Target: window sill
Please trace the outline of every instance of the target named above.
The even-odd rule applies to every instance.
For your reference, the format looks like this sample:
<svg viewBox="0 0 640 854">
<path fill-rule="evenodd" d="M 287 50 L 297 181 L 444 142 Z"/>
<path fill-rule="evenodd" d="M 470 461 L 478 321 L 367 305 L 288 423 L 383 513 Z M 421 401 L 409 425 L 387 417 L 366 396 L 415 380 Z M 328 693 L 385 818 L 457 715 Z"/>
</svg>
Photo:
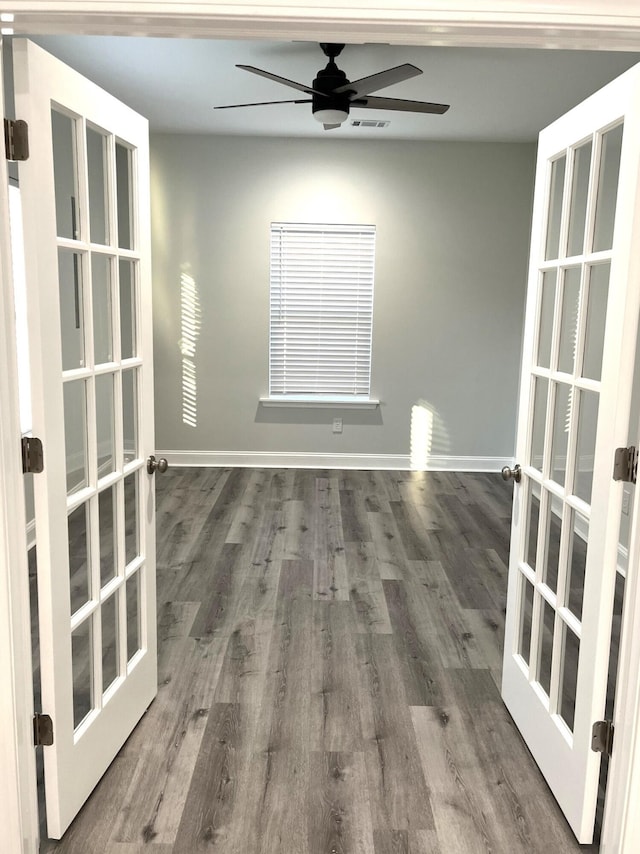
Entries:
<svg viewBox="0 0 640 854">
<path fill-rule="evenodd" d="M 259 399 L 260 406 L 269 407 L 304 408 L 360 409 L 376 409 L 381 401 L 371 398 L 365 399 L 346 396 L 322 397 L 316 396 L 292 395 L 290 396 L 264 397 Z"/>
</svg>

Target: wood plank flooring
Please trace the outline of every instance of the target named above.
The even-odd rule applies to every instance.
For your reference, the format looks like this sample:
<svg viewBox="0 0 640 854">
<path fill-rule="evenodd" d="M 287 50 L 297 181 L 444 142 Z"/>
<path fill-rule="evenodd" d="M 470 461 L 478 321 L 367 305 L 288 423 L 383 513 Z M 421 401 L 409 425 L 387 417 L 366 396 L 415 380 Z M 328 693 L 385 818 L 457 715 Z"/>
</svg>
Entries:
<svg viewBox="0 0 640 854">
<path fill-rule="evenodd" d="M 496 475 L 435 473 L 235 469 L 174 469 L 157 479 L 159 682 L 158 696 L 60 843 L 45 842 L 41 850 L 58 854 L 414 854 L 526 854 L 596 850 L 578 846 L 501 701 L 499 691 L 512 491 Z"/>
</svg>

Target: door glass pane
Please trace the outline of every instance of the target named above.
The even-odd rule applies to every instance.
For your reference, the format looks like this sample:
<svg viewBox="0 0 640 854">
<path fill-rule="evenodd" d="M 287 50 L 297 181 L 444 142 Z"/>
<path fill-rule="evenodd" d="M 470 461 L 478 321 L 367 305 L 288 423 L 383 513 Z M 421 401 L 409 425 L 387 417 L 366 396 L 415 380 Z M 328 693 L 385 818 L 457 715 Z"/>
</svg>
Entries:
<svg viewBox="0 0 640 854">
<path fill-rule="evenodd" d="M 137 572 L 126 581 L 126 589 L 127 625 L 127 660 L 129 661 L 141 647 L 140 604 L 140 572 Z"/>
<path fill-rule="evenodd" d="M 89 534 L 90 527 L 89 504 L 82 504 L 68 515 L 68 539 L 70 583 L 70 604 L 71 615 L 75 612 L 90 599 L 91 590 L 90 585 Z"/>
<path fill-rule="evenodd" d="M 106 190 L 107 186 L 107 140 L 105 136 L 87 125 L 86 135 L 87 153 L 87 164 L 89 199 L 90 240 L 94 243 L 103 244 L 108 243 L 108 234 L 107 225 L 108 219 L 107 194 Z"/>
<path fill-rule="evenodd" d="M 85 366 L 85 340 L 83 309 L 83 290 L 82 261 L 80 256 L 76 253 L 63 250 L 58 251 L 58 270 L 62 356 L 62 370 L 74 369 Z"/>
<path fill-rule="evenodd" d="M 551 364 L 551 350 L 557 274 L 557 270 L 544 272 L 542 279 L 542 289 L 540 315 L 537 364 L 542 367 L 549 368 Z"/>
<path fill-rule="evenodd" d="M 557 589 L 559 558 L 562 521 L 562 502 L 549 493 L 548 495 L 546 521 L 547 526 L 546 531 L 547 542 L 546 549 L 546 562 L 544 575 L 544 579 L 549 588 L 555 593 Z"/>
<path fill-rule="evenodd" d="M 589 524 L 586 518 L 577 513 L 572 513 L 572 530 L 569 554 L 569 561 L 567 583 L 566 606 L 579 620 L 582 616 L 582 610 L 587 552 L 588 546 L 588 536 Z"/>
<path fill-rule="evenodd" d="M 72 634 L 72 667 L 73 689 L 73 707 L 74 729 L 78 726 L 94 706 L 93 689 L 93 652 L 92 648 L 93 644 L 92 617 L 88 617 Z"/>
<path fill-rule="evenodd" d="M 585 343 L 582 376 L 597 380 L 601 379 L 602 358 L 609 284 L 610 262 L 604 264 L 592 266 L 590 270 Z"/>
<path fill-rule="evenodd" d="M 106 691 L 118 675 L 118 593 L 116 592 L 107 599 L 101 606 L 102 627 L 102 656 L 103 680 L 102 691 Z"/>
<path fill-rule="evenodd" d="M 67 490 L 69 495 L 87 486 L 88 482 L 87 466 L 86 423 L 86 384 L 83 379 L 64 383 L 63 389 Z"/>
<path fill-rule="evenodd" d="M 591 500 L 593 474 L 597 423 L 599 404 L 599 394 L 595 392 L 581 391 L 578 418 L 577 448 L 574 493 L 589 504 Z"/>
<path fill-rule="evenodd" d="M 138 498 L 138 474 L 134 473 L 124 479 L 125 528 L 125 561 L 127 565 L 138 556 L 139 552 Z"/>
<path fill-rule="evenodd" d="M 560 714 L 572 732 L 574 725 L 576 694 L 578 669 L 579 649 L 580 645 L 579 640 L 569 627 L 563 624 L 562 665 L 561 693 L 560 702 Z"/>
<path fill-rule="evenodd" d="M 555 613 L 553 608 L 543 599 L 541 599 L 541 623 L 539 645 L 539 672 L 538 681 L 548 696 L 550 692 L 551 672 Z"/>
<path fill-rule="evenodd" d="M 116 161 L 117 195 L 118 241 L 118 247 L 126 249 L 133 249 L 132 230 L 132 207 L 131 194 L 132 190 L 131 161 L 131 151 L 120 143 L 116 143 Z"/>
<path fill-rule="evenodd" d="M 117 517 L 116 492 L 116 487 L 112 486 L 99 494 L 99 527 L 100 549 L 100 578 L 102 587 L 116 575 L 117 547 L 117 540 L 116 521 Z"/>
<path fill-rule="evenodd" d="M 549 197 L 549 209 L 547 229 L 545 260 L 559 258 L 559 242 L 564 181 L 566 160 L 566 156 L 564 155 L 552 163 Z"/>
<path fill-rule="evenodd" d="M 136 355 L 136 312 L 135 289 L 135 271 L 134 262 L 126 260 L 121 260 L 119 265 L 120 279 L 120 315 L 121 337 L 121 359 L 127 359 Z"/>
<path fill-rule="evenodd" d="M 534 385 L 531 446 L 530 464 L 541 472 L 543 463 L 544 442 L 547 405 L 548 381 L 546 378 L 534 377 Z"/>
<path fill-rule="evenodd" d="M 573 372 L 577 342 L 578 317 L 579 311 L 580 281 L 581 272 L 580 268 L 572 268 L 565 271 L 560 332 L 560 344 L 558 360 L 558 370 L 569 373 Z"/>
<path fill-rule="evenodd" d="M 531 569 L 535 571 L 536 565 L 536 555 L 540 508 L 540 486 L 537 482 L 530 481 L 529 519 L 528 517 L 526 544 L 525 552 L 526 560 Z"/>
<path fill-rule="evenodd" d="M 96 375 L 95 380 L 96 406 L 97 445 L 98 457 L 98 476 L 103 477 L 115 470 L 115 424 L 114 401 L 114 373 Z"/>
<path fill-rule="evenodd" d="M 112 318 L 111 265 L 109 257 L 94 253 L 91 259 L 93 309 L 93 327 L 95 364 L 113 361 Z"/>
<path fill-rule="evenodd" d="M 592 147 L 592 142 L 590 141 L 576 149 L 574 153 L 571 200 L 569 216 L 568 255 L 578 255 L 583 253 L 585 229 L 587 200 Z"/>
<path fill-rule="evenodd" d="M 521 614 L 520 629 L 518 645 L 518 652 L 528 665 L 530 660 L 530 649 L 532 617 L 534 590 L 533 585 L 521 574 L 521 585 L 523 585 L 521 604 Z"/>
<path fill-rule="evenodd" d="M 136 459 L 137 455 L 137 371 L 134 369 L 122 371 L 123 415 L 124 459 L 125 463 Z"/>
<path fill-rule="evenodd" d="M 78 197 L 75 134 L 75 121 L 56 110 L 51 110 L 56 218 L 57 236 L 67 238 L 77 239 L 81 236 L 76 231 L 78 224 L 77 201 Z"/>
<path fill-rule="evenodd" d="M 565 481 L 566 463 L 568 440 L 568 435 L 570 427 L 571 413 L 572 390 L 569 385 L 562 383 L 555 383 L 555 405 L 553 423 L 552 458 L 552 467 L 551 476 L 554 481 L 563 486 Z"/>
<path fill-rule="evenodd" d="M 596 210 L 594 230 L 593 251 L 608 250 L 612 248 L 614 224 L 623 131 L 623 125 L 621 124 L 603 134 L 600 161 L 600 170 L 596 202 Z"/>
</svg>

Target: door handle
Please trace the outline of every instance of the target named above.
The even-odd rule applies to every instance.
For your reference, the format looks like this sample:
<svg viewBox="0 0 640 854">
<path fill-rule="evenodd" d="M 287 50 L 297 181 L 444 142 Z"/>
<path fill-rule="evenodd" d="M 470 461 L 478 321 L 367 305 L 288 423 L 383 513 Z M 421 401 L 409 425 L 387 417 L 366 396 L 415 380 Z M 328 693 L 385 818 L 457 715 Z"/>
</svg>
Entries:
<svg viewBox="0 0 640 854">
<path fill-rule="evenodd" d="M 157 461 L 154 455 L 150 455 L 147 460 L 147 472 L 150 474 L 154 474 L 156 470 L 160 473 L 164 473 L 168 467 L 168 462 L 165 458 L 161 458 Z"/>
<path fill-rule="evenodd" d="M 504 466 L 501 471 L 502 476 L 503 480 L 508 481 L 512 479 L 518 484 L 521 480 L 522 474 L 520 465 L 516 464 L 513 469 L 508 466 Z"/>
</svg>

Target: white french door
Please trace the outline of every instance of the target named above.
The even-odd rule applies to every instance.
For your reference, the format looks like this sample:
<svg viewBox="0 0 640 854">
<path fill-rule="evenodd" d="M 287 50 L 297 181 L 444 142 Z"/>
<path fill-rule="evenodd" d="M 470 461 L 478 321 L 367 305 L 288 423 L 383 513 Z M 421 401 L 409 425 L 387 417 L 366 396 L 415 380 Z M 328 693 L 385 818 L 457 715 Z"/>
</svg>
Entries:
<svg viewBox="0 0 640 854">
<path fill-rule="evenodd" d="M 604 715 L 622 493 L 622 484 L 612 479 L 615 447 L 626 445 L 640 292 L 638 244 L 631 244 L 639 226 L 640 98 L 640 66 L 636 66 L 540 133 L 537 164 L 516 457 L 521 466 L 521 482 L 515 485 L 502 691 L 505 702 L 580 843 L 592 841 L 601 755 L 591 751 L 591 726 Z"/>
<path fill-rule="evenodd" d="M 24 233 L 34 432 L 44 444 L 44 473 L 34 476 L 35 488 L 42 709 L 53 719 L 54 744 L 44 748 L 46 805 L 49 836 L 59 839 L 157 692 L 154 484 L 144 462 L 153 449 L 152 337 L 151 330 L 148 132 L 147 121 L 26 39 L 13 44 L 16 114 L 29 123 L 30 158 L 19 167 Z"/>
</svg>

